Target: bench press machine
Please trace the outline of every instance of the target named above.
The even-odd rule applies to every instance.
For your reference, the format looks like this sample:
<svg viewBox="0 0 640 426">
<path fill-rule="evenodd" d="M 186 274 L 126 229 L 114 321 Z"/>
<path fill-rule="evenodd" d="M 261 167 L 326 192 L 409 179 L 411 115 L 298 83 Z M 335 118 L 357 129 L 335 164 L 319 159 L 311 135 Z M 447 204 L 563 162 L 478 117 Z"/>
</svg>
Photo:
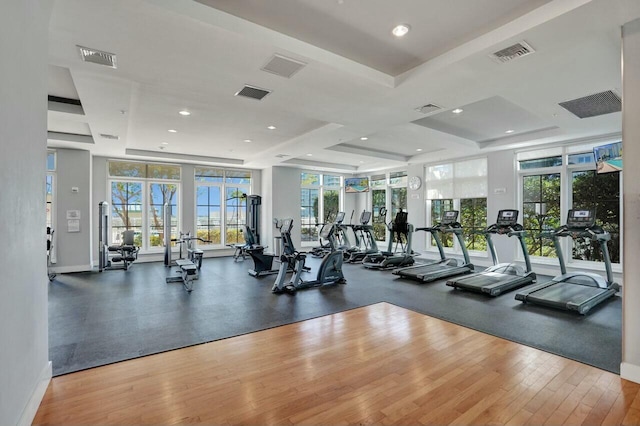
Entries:
<svg viewBox="0 0 640 426">
<path fill-rule="evenodd" d="M 193 282 L 199 278 L 199 270 L 202 264 L 203 252 L 201 249 L 197 249 L 194 245 L 194 241 L 198 240 L 204 242 L 210 242 L 198 237 L 192 237 L 190 232 L 184 233 L 180 232 L 180 237 L 171 239 L 171 214 L 169 204 L 164 204 L 164 262 L 165 266 L 169 267 L 173 266 L 172 261 L 171 243 L 175 242 L 179 244 L 179 258 L 175 260 L 175 265 L 179 266 L 178 276 L 171 276 L 166 278 L 166 283 L 181 282 L 189 294 L 193 289 Z M 187 258 L 183 258 L 183 245 L 187 254 Z"/>
</svg>

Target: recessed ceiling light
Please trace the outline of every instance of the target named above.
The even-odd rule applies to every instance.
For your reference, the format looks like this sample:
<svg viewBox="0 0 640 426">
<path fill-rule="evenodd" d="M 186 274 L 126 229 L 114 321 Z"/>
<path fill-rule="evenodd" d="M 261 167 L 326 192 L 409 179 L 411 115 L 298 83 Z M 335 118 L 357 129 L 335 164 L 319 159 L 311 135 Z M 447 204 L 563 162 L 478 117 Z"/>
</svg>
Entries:
<svg viewBox="0 0 640 426">
<path fill-rule="evenodd" d="M 455 108 L 457 109 L 452 110 L 452 113 L 457 114 L 459 114 L 463 112 L 463 109 L 459 108 Z"/>
<path fill-rule="evenodd" d="M 169 145 L 169 143 L 167 142 L 163 142 L 160 144 L 165 145 Z"/>
<path fill-rule="evenodd" d="M 402 37 L 407 34 L 410 30 L 411 27 L 407 24 L 400 24 L 393 28 L 392 33 L 394 36 L 398 37 Z"/>
<path fill-rule="evenodd" d="M 510 134 L 515 132 L 515 131 L 510 129 L 510 130 L 505 131 L 506 134 Z"/>
<path fill-rule="evenodd" d="M 309 156 L 313 156 L 313 154 L 312 153 L 308 153 L 305 155 Z"/>
<path fill-rule="evenodd" d="M 249 139 L 245 139 L 244 142 L 246 143 L 250 143 L 253 141 Z"/>
<path fill-rule="evenodd" d="M 368 140 L 368 137 L 361 137 L 360 140 L 364 141 Z"/>
<path fill-rule="evenodd" d="M 169 129 L 168 132 L 173 133 L 177 133 L 177 130 L 173 129 Z"/>
<path fill-rule="evenodd" d="M 415 150 L 419 152 L 423 151 L 423 149 L 419 148 Z"/>
<path fill-rule="evenodd" d="M 276 128 L 275 126 L 271 125 L 267 127 L 269 130 L 275 130 Z"/>
<path fill-rule="evenodd" d="M 179 114 L 184 116 L 188 116 L 192 113 L 187 110 L 182 110 L 178 112 L 180 113 Z"/>
</svg>

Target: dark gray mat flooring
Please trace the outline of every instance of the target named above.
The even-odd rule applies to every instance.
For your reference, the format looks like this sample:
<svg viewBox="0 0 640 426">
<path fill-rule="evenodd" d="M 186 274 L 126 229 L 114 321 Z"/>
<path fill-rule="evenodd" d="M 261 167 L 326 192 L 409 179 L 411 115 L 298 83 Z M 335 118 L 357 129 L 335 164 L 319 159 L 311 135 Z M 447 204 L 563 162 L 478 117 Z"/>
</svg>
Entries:
<svg viewBox="0 0 640 426">
<path fill-rule="evenodd" d="M 234 336 L 381 302 L 386 302 L 566 357 L 619 374 L 621 358 L 621 297 L 615 297 L 595 308 L 586 316 L 522 303 L 514 300 L 514 292 L 495 298 L 454 289 L 441 282 L 422 284 L 398 278 L 389 272 L 367 270 L 359 265 L 344 265 L 344 272 L 349 284 L 301 291 L 294 296 L 272 294 L 270 290 L 275 275 L 257 279 L 246 274 L 252 261 L 234 263 L 231 258 L 204 259 L 200 280 L 195 282 L 193 292 L 189 295 L 179 283 L 165 284 L 165 277 L 170 271 L 160 263 L 136 264 L 128 271 L 58 275 L 50 285 L 49 298 L 49 344 L 54 376 L 146 355 Z"/>
</svg>

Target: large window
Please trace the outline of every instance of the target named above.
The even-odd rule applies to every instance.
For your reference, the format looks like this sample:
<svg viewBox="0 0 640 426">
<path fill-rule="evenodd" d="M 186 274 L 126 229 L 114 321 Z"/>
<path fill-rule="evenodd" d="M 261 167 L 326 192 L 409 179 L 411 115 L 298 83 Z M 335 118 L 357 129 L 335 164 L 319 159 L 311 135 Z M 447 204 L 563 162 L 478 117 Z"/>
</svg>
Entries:
<svg viewBox="0 0 640 426">
<path fill-rule="evenodd" d="M 391 217 L 395 218 L 397 212 L 401 210 L 403 211 L 407 211 L 407 174 L 405 170 L 401 172 L 395 172 L 390 174 L 389 184 L 391 191 Z"/>
<path fill-rule="evenodd" d="M 303 172 L 301 175 L 301 186 L 300 199 L 301 205 L 301 234 L 303 242 L 308 242 L 317 241 L 318 237 L 318 229 L 316 224 L 333 221 L 338 211 L 342 210 L 342 177 L 334 175 L 326 175 L 315 173 L 309 173 Z"/>
<path fill-rule="evenodd" d="M 382 208 L 386 209 L 386 188 L 387 186 L 386 175 L 377 175 L 371 177 L 372 205 L 373 224 L 374 236 L 377 241 L 386 241 L 386 217 L 381 215 Z"/>
<path fill-rule="evenodd" d="M 242 228 L 246 223 L 246 211 L 247 207 L 246 196 L 251 191 L 251 171 L 227 170 L 219 168 L 196 167 L 195 171 L 196 193 L 196 216 L 197 236 L 211 242 L 198 244 L 205 246 L 211 246 L 240 243 L 244 242 L 244 237 L 242 233 Z"/>
<path fill-rule="evenodd" d="M 47 170 L 45 187 L 46 191 L 45 193 L 46 197 L 46 227 L 53 227 L 54 219 L 54 185 L 55 181 L 56 159 L 56 155 L 54 151 L 49 151 L 47 154 Z"/>
<path fill-rule="evenodd" d="M 620 263 L 620 172 L 600 174 L 593 170 L 572 171 L 572 209 L 594 209 L 596 213 L 596 223 L 611 234 L 611 240 L 607 243 L 612 263 Z M 583 240 L 574 241 L 572 254 L 574 259 L 594 261 L 604 261 L 597 241 Z"/>
<path fill-rule="evenodd" d="M 128 230 L 135 230 L 134 242 L 145 250 L 152 249 L 159 249 L 163 246 L 164 238 L 164 205 L 167 204 L 171 214 L 171 238 L 176 238 L 179 226 L 179 187 L 181 175 L 181 167 L 176 165 L 147 163 L 128 161 L 109 161 L 108 166 L 111 207 L 111 242 L 115 244 L 120 243 L 123 231 Z"/>
<path fill-rule="evenodd" d="M 530 255 L 548 257 L 556 257 L 553 241 L 542 237 L 542 232 L 547 229 L 553 229 L 561 224 L 560 189 L 561 184 L 560 173 L 542 173 L 522 176 L 522 220 L 526 235 L 525 239 Z"/>
<path fill-rule="evenodd" d="M 441 221 L 443 212 L 449 210 L 459 210 L 459 220 L 464 230 L 464 239 L 467 250 L 486 251 L 486 240 L 483 235 L 476 233 L 486 228 L 487 222 L 487 158 L 483 158 L 428 166 L 426 170 L 427 214 L 427 222 L 433 224 Z M 456 241 L 451 234 L 443 238 L 443 243 L 445 247 L 460 251 Z M 428 248 L 435 249 L 435 244 L 433 238 L 429 238 L 427 242 Z"/>
<path fill-rule="evenodd" d="M 608 245 L 612 263 L 619 263 L 621 258 L 620 229 L 621 217 L 620 198 L 621 172 L 598 174 L 593 154 L 593 146 L 603 143 L 589 145 L 564 147 L 541 151 L 519 153 L 520 185 L 524 227 L 527 231 L 527 244 L 531 255 L 545 257 L 557 257 L 552 240 L 542 237 L 543 231 L 553 229 L 565 223 L 567 213 L 569 209 L 594 209 L 596 216 L 596 222 L 612 235 Z M 597 242 L 581 239 L 561 238 L 561 246 L 568 260 L 601 262 L 603 259 Z"/>
</svg>

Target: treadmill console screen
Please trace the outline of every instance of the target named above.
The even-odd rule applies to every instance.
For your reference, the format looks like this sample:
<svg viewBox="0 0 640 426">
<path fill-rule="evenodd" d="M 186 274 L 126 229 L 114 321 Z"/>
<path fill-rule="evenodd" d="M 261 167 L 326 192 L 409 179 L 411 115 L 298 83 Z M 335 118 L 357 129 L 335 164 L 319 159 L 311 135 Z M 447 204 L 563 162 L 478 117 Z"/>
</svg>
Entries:
<svg viewBox="0 0 640 426">
<path fill-rule="evenodd" d="M 595 216 L 591 210 L 570 210 L 568 214 L 566 226 L 570 228 L 587 228 L 595 226 Z"/>
<path fill-rule="evenodd" d="M 441 224 L 447 225 L 455 223 L 457 221 L 458 213 L 460 212 L 456 211 L 452 210 L 453 211 L 448 211 L 444 212 L 443 218 L 441 222 Z"/>
<path fill-rule="evenodd" d="M 518 210 L 500 210 L 498 216 L 496 224 L 499 226 L 513 226 L 517 224 L 518 214 Z"/>
<path fill-rule="evenodd" d="M 345 212 L 338 212 L 335 219 L 335 223 L 340 224 L 344 221 L 345 216 Z"/>
</svg>

